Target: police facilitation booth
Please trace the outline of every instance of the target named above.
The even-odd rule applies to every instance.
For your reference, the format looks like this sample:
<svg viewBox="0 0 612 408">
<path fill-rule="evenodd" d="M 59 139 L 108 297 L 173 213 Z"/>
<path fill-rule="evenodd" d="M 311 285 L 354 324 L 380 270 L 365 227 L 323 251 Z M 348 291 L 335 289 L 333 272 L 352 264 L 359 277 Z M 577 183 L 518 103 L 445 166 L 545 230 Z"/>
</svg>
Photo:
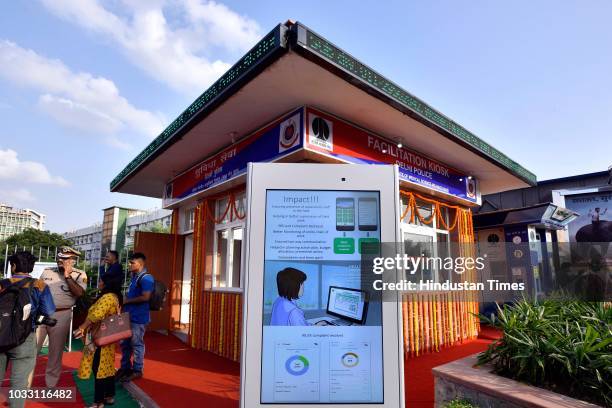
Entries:
<svg viewBox="0 0 612 408">
<path fill-rule="evenodd" d="M 171 287 L 169 307 L 154 317 L 153 328 L 185 333 L 187 342 L 193 347 L 209 351 L 236 361 L 240 360 L 243 311 L 243 266 L 249 262 L 245 238 L 247 163 L 278 163 L 278 175 L 283 173 L 282 163 L 307 163 L 315 169 L 320 163 L 369 164 L 395 164 L 399 166 L 398 216 L 396 222 L 402 241 L 444 243 L 474 241 L 471 209 L 480 204 L 481 195 L 535 184 L 536 176 L 464 128 L 303 25 L 289 22 L 277 26 L 195 101 L 111 182 L 111 191 L 162 198 L 164 208 L 173 210 L 172 234 L 138 233 L 134 249 L 144 251 L 150 260 L 151 270 Z M 431 351 L 477 336 L 479 325 L 471 313 L 478 311 L 478 300 L 465 299 L 462 293 L 405 294 L 402 305 L 404 353 L 408 356 Z M 318 172 L 304 171 L 297 180 L 314 177 L 327 178 Z M 349 214 L 352 206 L 350 199 L 345 202 Z M 320 307 L 323 299 L 312 299 Z M 438 279 L 436 270 L 429 278 Z M 380 208 L 381 213 L 394 209 Z"/>
</svg>

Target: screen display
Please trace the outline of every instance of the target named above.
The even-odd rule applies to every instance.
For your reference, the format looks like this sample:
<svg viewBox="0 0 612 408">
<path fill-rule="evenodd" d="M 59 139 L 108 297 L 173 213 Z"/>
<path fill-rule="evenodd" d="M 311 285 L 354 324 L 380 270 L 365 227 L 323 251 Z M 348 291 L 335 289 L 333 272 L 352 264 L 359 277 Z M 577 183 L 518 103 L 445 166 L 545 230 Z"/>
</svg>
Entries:
<svg viewBox="0 0 612 408">
<path fill-rule="evenodd" d="M 336 229 L 339 230 L 348 230 L 346 231 L 354 230 L 355 224 L 355 207 L 353 198 L 342 197 L 336 199 Z"/>
<path fill-rule="evenodd" d="M 556 220 L 554 221 L 562 222 L 566 220 L 570 217 L 574 215 L 575 214 L 571 211 L 561 208 L 557 207 L 551 216 L 551 219 Z"/>
<path fill-rule="evenodd" d="M 372 198 L 359 198 L 359 229 L 367 231 L 376 231 L 378 222 L 377 200 Z"/>
<path fill-rule="evenodd" d="M 380 242 L 379 191 L 267 190 L 266 195 L 264 272 L 262 346 L 260 399 L 262 404 L 292 404 L 383 403 L 382 307 L 379 300 L 372 302 L 370 294 L 362 290 L 360 277 L 361 243 Z"/>
<path fill-rule="evenodd" d="M 353 320 L 362 321 L 365 309 L 366 301 L 366 294 L 363 292 L 358 290 L 332 287 L 330 289 L 328 301 L 327 312 L 337 316 Z"/>
</svg>

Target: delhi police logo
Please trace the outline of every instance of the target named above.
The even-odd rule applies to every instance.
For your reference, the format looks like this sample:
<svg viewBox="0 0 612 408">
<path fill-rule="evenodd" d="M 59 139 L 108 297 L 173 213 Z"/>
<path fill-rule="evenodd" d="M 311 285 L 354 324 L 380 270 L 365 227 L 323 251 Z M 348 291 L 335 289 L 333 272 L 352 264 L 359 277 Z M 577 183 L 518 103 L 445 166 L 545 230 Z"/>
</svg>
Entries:
<svg viewBox="0 0 612 408">
<path fill-rule="evenodd" d="M 287 150 L 299 144 L 300 138 L 300 116 L 301 115 L 297 114 L 282 122 L 281 121 L 279 132 L 279 153 Z"/>
<path fill-rule="evenodd" d="M 309 143 L 314 146 L 322 148 L 326 150 L 333 150 L 333 123 L 317 115 L 311 114 L 309 117 Z"/>
</svg>

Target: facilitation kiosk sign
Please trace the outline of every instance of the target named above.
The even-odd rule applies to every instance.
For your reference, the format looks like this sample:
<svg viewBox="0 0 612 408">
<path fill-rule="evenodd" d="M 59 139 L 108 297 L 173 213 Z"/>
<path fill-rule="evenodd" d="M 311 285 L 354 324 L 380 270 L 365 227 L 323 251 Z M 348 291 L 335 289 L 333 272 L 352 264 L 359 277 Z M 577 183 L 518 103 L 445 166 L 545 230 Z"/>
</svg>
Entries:
<svg viewBox="0 0 612 408">
<path fill-rule="evenodd" d="M 474 178 L 427 156 L 390 142 L 379 136 L 351 124 L 339 118 L 310 107 L 301 107 L 282 116 L 230 146 L 198 163 L 176 177 L 166 184 L 163 196 L 163 206 L 168 207 L 218 185 L 244 175 L 249 162 L 274 162 L 287 159 L 290 155 L 303 151 L 343 163 L 384 165 L 389 164 L 397 164 L 399 169 L 398 176 L 401 181 L 424 188 L 431 189 L 453 200 L 473 204 L 479 202 L 477 183 Z"/>
<path fill-rule="evenodd" d="M 367 244 L 397 241 L 398 183 L 398 167 L 392 166 L 282 164 L 250 164 L 248 176 L 248 192 L 247 249 L 245 271 L 245 320 L 243 337 L 241 407 L 257 407 L 272 404 L 283 406 L 364 404 L 388 407 L 403 407 L 403 378 L 400 310 L 398 302 L 383 302 L 361 283 L 361 256 Z"/>
</svg>

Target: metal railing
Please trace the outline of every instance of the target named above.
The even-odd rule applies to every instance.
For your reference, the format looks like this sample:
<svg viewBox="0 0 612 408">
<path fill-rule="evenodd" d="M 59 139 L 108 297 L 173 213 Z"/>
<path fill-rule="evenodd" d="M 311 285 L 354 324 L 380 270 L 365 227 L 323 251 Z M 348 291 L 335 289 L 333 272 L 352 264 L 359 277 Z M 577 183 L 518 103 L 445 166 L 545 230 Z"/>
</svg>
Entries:
<svg viewBox="0 0 612 408">
<path fill-rule="evenodd" d="M 54 246 L 12 246 L 7 244 L 0 250 L 0 265 L 4 266 L 0 272 L 0 277 L 3 279 L 10 276 L 10 267 L 8 259 L 11 255 L 19 251 L 28 251 L 38 258 L 34 271 L 35 273 L 42 272 L 40 268 L 48 267 L 57 262 L 57 253 L 58 247 Z M 84 271 L 88 278 L 88 287 L 93 288 L 97 287 L 98 275 L 102 264 L 99 259 L 93 260 L 86 260 L 81 257 L 77 259 L 76 268 Z"/>
</svg>

